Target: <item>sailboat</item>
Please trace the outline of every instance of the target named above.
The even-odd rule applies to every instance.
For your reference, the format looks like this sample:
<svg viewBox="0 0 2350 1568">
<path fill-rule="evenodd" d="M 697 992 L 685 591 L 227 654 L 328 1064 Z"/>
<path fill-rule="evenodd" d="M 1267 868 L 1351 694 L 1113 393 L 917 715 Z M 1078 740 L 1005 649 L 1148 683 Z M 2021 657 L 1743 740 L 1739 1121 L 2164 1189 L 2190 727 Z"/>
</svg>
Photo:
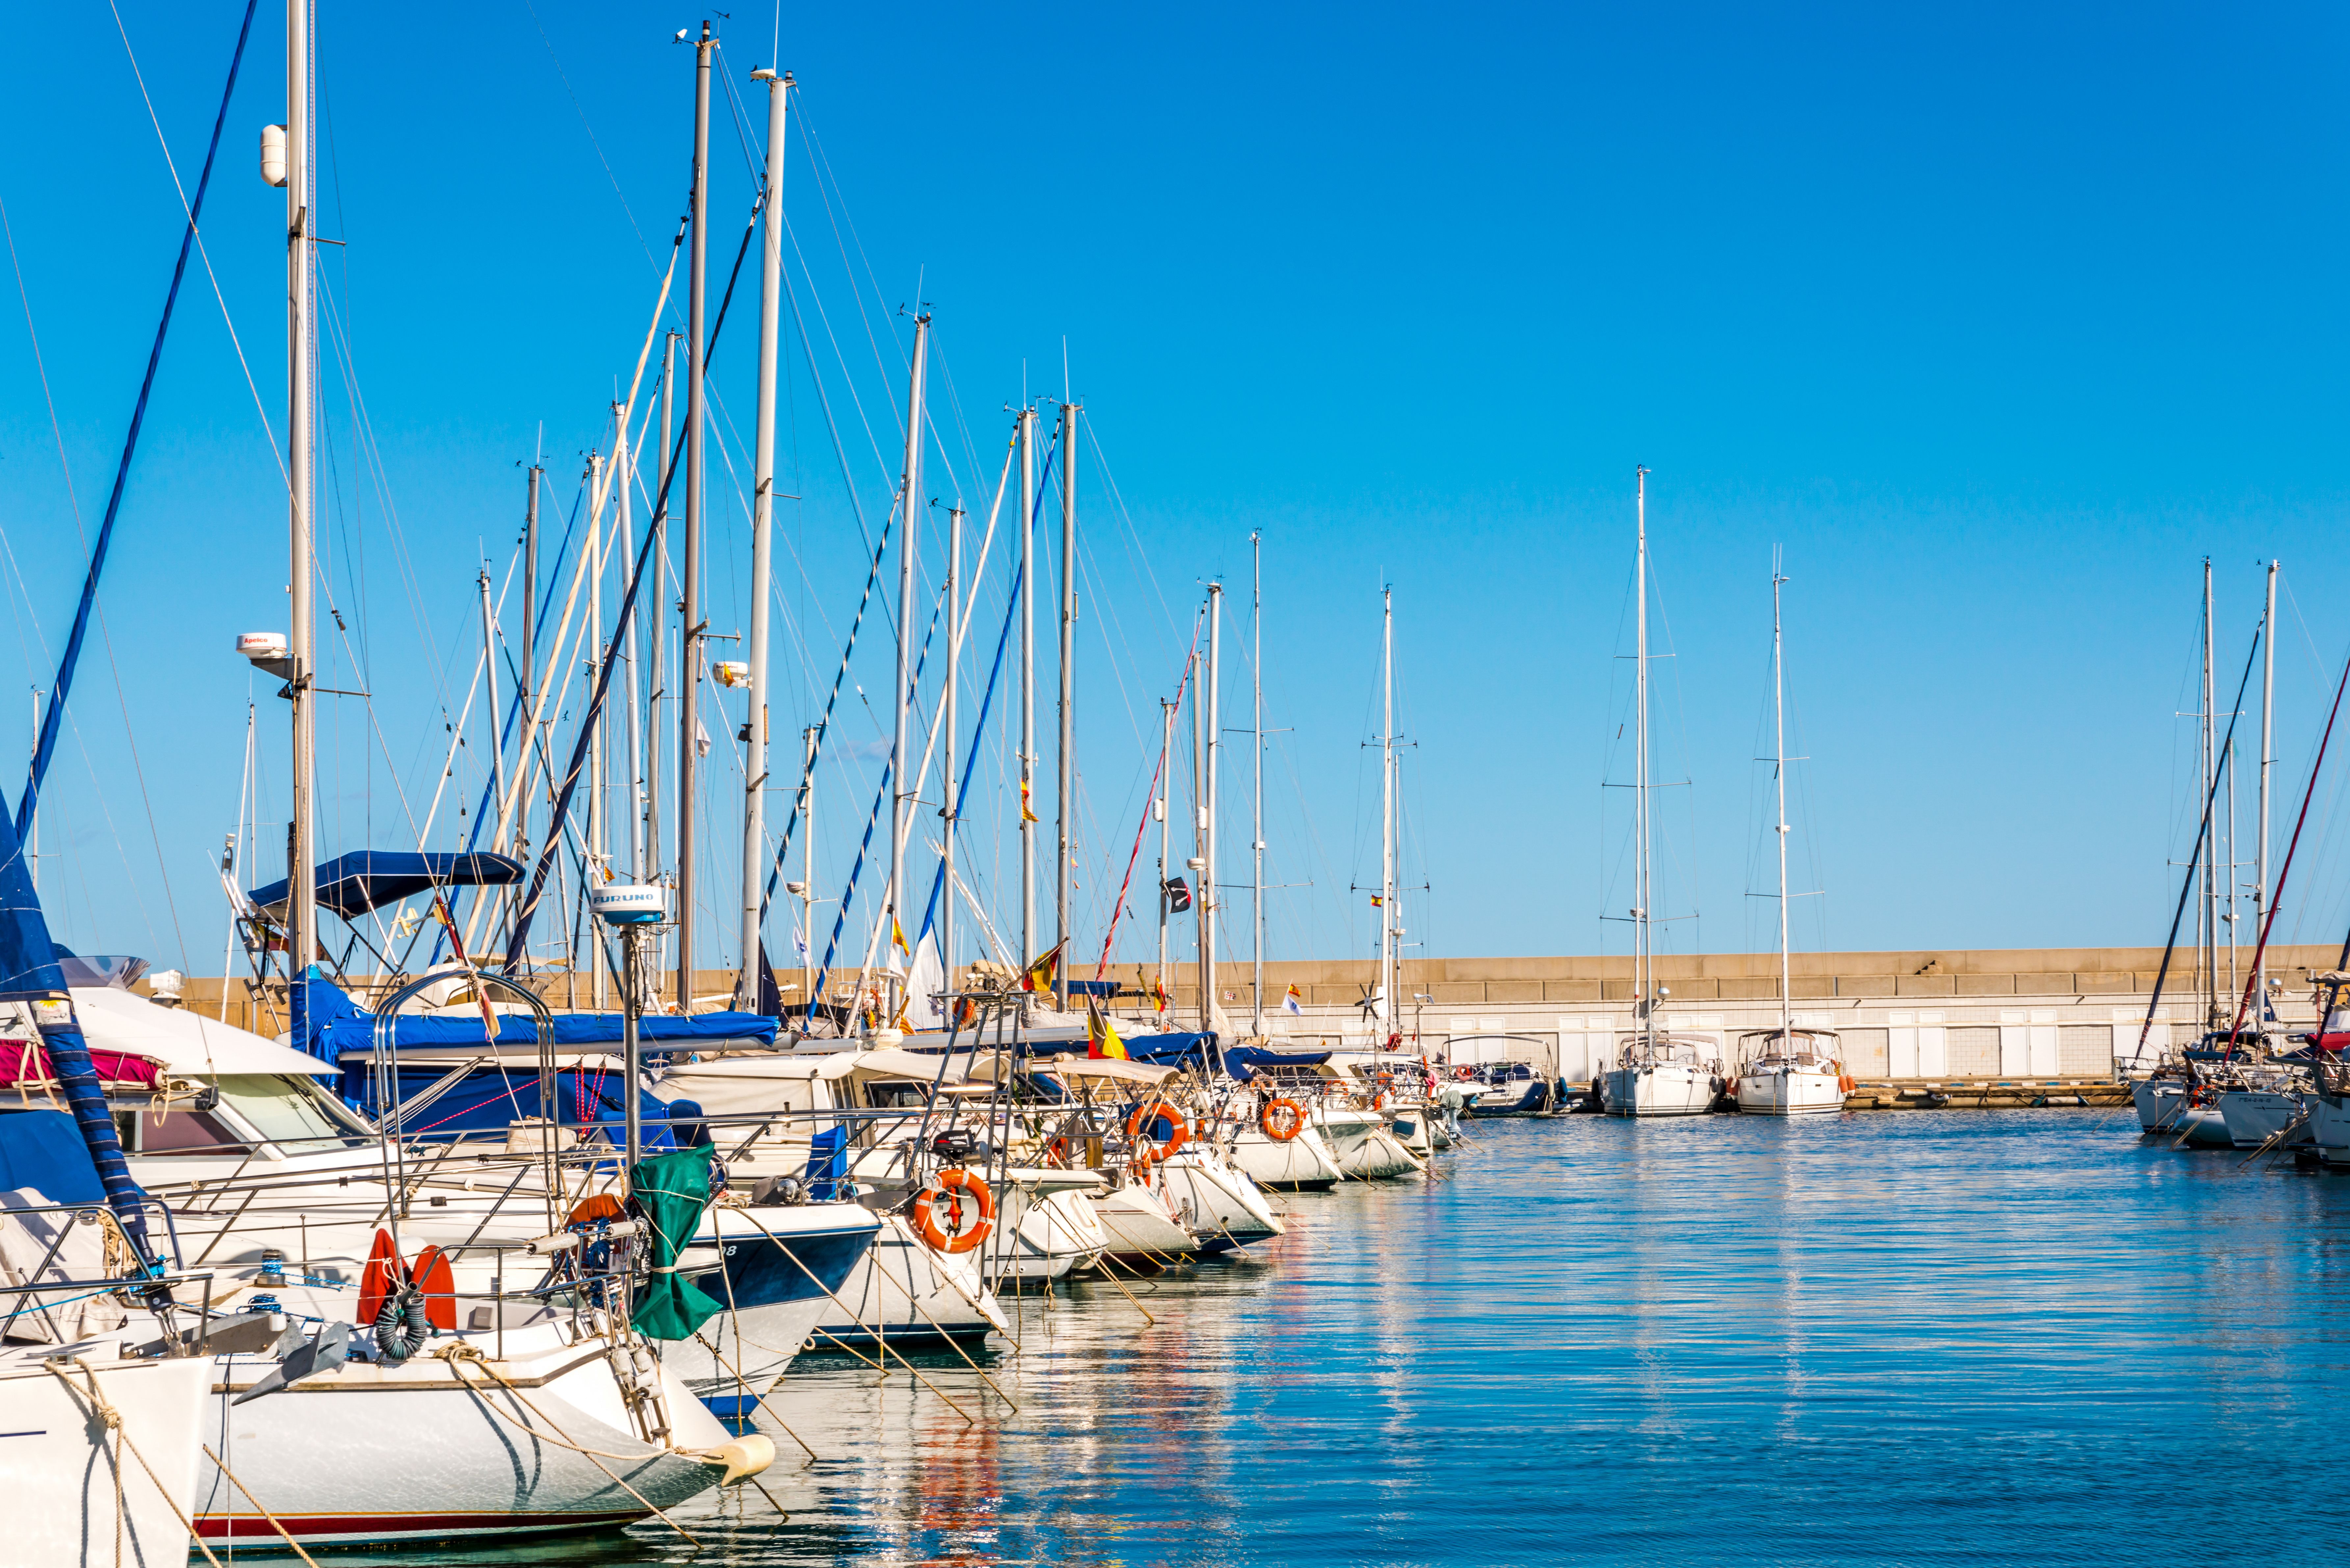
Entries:
<svg viewBox="0 0 2350 1568">
<path fill-rule="evenodd" d="M 1635 1028 L 1623 1037 L 1617 1065 L 1604 1075 L 1604 1108 L 1608 1115 L 1626 1116 L 1695 1116 L 1708 1113 L 1721 1092 L 1722 1080 L 1716 1045 L 1708 1038 L 1677 1037 L 1659 1030 L 1658 1016 L 1666 992 L 1656 983 L 1650 909 L 1652 896 L 1649 729 L 1648 715 L 1648 552 L 1645 522 L 1645 479 L 1647 469 L 1638 469 L 1636 727 L 1634 802 L 1635 900 L 1629 913 L 1634 933 Z"/>
<path fill-rule="evenodd" d="M 1775 1030 L 1752 1032 L 1741 1038 L 1742 1061 L 1735 1078 L 1735 1098 L 1740 1112 L 1781 1116 L 1834 1114 L 1842 1110 L 1848 1082 L 1836 1057 L 1839 1037 L 1831 1031 L 1794 1028 L 1792 1017 L 1787 860 L 1786 770 L 1783 700 L 1783 647 L 1780 591 L 1787 580 L 1774 559 L 1773 577 L 1773 658 L 1778 884 L 1781 1019 Z"/>
</svg>

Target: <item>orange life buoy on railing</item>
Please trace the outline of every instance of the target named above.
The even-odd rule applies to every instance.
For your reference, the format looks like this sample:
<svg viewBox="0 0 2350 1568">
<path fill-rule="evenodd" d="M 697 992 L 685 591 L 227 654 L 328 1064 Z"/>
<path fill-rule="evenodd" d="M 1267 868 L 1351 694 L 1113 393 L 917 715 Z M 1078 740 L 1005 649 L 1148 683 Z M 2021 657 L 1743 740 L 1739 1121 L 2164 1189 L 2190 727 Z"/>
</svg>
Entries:
<svg viewBox="0 0 2350 1568">
<path fill-rule="evenodd" d="M 1839 1075 L 1838 1085 L 1840 1092 L 1849 1095 L 1856 1089 L 1856 1081 L 1849 1075 Z"/>
<path fill-rule="evenodd" d="M 1269 1100 L 1260 1112 L 1259 1127 L 1270 1140 L 1279 1142 L 1292 1141 L 1303 1131 L 1307 1122 L 1305 1112 L 1295 1100 L 1284 1096 Z"/>
<path fill-rule="evenodd" d="M 1129 1117 L 1127 1127 L 1128 1139 L 1139 1141 L 1143 1136 L 1142 1129 L 1154 1121 L 1164 1120 L 1171 1124 L 1174 1129 L 1172 1137 L 1166 1142 L 1163 1153 L 1171 1154 L 1181 1147 L 1190 1138 L 1191 1133 L 1187 1120 L 1176 1107 L 1162 1098 L 1143 1103 Z"/>
<path fill-rule="evenodd" d="M 917 1227 L 925 1243 L 941 1253 L 960 1254 L 976 1248 L 991 1231 L 995 1209 L 992 1192 L 984 1179 L 961 1168 L 941 1170 L 931 1183 L 916 1195 L 913 1205 Z M 956 1228 L 951 1231 L 940 1223 L 938 1210 L 941 1202 L 948 1206 L 948 1221 Z M 966 1229 L 963 1205 L 966 1194 L 975 1212 Z"/>
<path fill-rule="evenodd" d="M 1383 1089 L 1375 1094 L 1372 1109 L 1378 1112 L 1385 1112 L 1392 1103 L 1394 1096 L 1389 1091 Z"/>
<path fill-rule="evenodd" d="M 1471 1082 L 1478 1076 L 1473 1066 L 1463 1064 L 1456 1065 L 1453 1071 L 1453 1076 L 1456 1082 Z"/>
</svg>

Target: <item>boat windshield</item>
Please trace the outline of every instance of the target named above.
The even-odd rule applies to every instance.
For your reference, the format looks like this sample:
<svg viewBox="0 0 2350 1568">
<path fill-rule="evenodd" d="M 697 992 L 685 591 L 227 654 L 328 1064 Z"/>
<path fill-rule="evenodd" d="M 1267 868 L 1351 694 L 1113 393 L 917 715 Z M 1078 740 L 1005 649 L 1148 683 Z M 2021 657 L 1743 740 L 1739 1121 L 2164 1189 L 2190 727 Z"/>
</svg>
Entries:
<svg viewBox="0 0 2350 1568">
<path fill-rule="evenodd" d="M 224 1075 L 218 1081 L 221 1103 L 264 1138 L 288 1147 L 288 1152 L 297 1153 L 359 1141 L 367 1129 L 312 1082 L 288 1075 Z"/>
</svg>

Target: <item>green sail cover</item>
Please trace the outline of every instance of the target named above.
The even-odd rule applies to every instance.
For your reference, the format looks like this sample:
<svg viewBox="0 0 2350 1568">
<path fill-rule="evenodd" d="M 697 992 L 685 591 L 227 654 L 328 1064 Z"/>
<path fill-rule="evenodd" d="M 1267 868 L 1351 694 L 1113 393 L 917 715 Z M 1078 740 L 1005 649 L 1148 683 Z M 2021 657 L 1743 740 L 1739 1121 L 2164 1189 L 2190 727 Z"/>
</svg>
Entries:
<svg viewBox="0 0 2350 1568">
<path fill-rule="evenodd" d="M 651 1232 L 652 1277 L 634 1309 L 633 1326 L 650 1338 L 675 1341 L 691 1337 L 706 1321 L 725 1309 L 675 1271 L 680 1255 L 692 1237 L 710 1201 L 708 1154 L 696 1148 L 663 1154 L 641 1160 L 630 1172 L 629 1189 Z"/>
</svg>

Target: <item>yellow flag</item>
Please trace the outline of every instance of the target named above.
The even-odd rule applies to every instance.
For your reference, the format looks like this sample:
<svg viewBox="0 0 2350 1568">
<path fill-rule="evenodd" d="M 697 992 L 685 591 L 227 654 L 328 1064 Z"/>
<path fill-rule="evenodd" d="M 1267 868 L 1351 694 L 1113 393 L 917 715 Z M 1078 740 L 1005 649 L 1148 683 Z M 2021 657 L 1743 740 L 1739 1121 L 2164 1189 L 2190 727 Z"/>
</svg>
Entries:
<svg viewBox="0 0 2350 1568">
<path fill-rule="evenodd" d="M 1031 785 L 1028 781 L 1023 780 L 1020 786 L 1021 799 L 1021 821 L 1033 824 L 1040 821 L 1034 812 L 1031 805 Z"/>
<path fill-rule="evenodd" d="M 910 955 L 910 950 L 894 912 L 891 919 L 893 942 L 897 949 Z"/>
<path fill-rule="evenodd" d="M 1128 1054 L 1112 1022 L 1100 1010 L 1097 1004 L 1089 1000 L 1087 1026 L 1089 1059 L 1128 1059 Z"/>
</svg>

